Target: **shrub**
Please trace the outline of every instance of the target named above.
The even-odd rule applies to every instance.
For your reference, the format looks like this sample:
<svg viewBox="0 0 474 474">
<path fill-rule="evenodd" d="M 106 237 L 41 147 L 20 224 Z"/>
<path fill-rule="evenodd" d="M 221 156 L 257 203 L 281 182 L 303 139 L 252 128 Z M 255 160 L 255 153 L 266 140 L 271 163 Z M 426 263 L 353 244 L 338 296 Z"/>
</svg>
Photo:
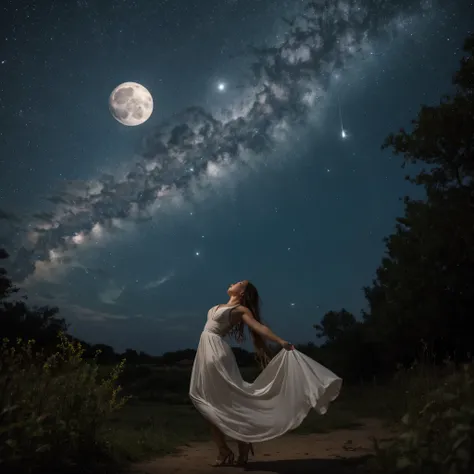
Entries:
<svg viewBox="0 0 474 474">
<path fill-rule="evenodd" d="M 107 446 L 100 440 L 100 432 L 111 413 L 122 407 L 127 400 L 119 395 L 121 390 L 116 381 L 123 368 L 123 362 L 114 367 L 106 377 L 100 379 L 96 360 L 86 361 L 82 358 L 84 350 L 80 343 L 70 342 L 64 334 L 60 334 L 56 352 L 48 356 L 42 350 L 36 351 L 34 341 L 12 343 L 5 338 L 0 346 L 0 471 L 20 473 L 49 472 L 57 468 L 72 467 L 87 460 L 95 460 L 106 451 Z"/>
<path fill-rule="evenodd" d="M 410 474 L 465 474 L 474 472 L 474 364 L 469 364 L 439 380 L 436 388 L 421 393 L 419 390 L 408 394 L 407 413 L 403 416 L 399 434 L 393 443 L 382 449 L 376 444 L 375 466 L 377 470 L 388 473 L 399 472 Z M 431 386 L 435 378 L 430 374 L 427 385 Z"/>
</svg>

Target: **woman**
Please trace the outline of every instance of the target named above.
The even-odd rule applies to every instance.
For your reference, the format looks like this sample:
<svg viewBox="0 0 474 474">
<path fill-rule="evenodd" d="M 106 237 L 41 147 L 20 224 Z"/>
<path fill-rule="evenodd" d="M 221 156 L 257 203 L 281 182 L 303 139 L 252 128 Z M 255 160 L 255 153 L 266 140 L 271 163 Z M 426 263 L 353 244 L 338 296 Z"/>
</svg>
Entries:
<svg viewBox="0 0 474 474">
<path fill-rule="evenodd" d="M 190 398 L 196 407 L 211 424 L 212 437 L 217 446 L 219 454 L 213 466 L 229 465 L 234 463 L 234 455 L 226 443 L 225 435 L 238 441 L 239 454 L 236 464 L 243 465 L 247 463 L 249 451 L 253 452 L 252 443 L 266 441 L 277 437 L 299 426 L 312 407 L 321 414 L 325 413 L 330 402 L 338 396 L 343 381 L 326 368 L 298 351 L 288 342 L 279 337 L 261 323 L 259 295 L 254 285 L 245 279 L 230 286 L 227 291 L 230 298 L 227 304 L 215 306 L 209 310 L 207 322 L 202 333 L 193 366 L 190 385 Z M 223 339 L 227 335 L 233 336 L 238 343 L 243 341 L 245 324 L 248 328 L 259 360 L 264 369 L 252 384 L 243 380 L 231 348 Z M 266 338 L 284 348 L 269 362 L 268 350 L 265 343 Z"/>
</svg>

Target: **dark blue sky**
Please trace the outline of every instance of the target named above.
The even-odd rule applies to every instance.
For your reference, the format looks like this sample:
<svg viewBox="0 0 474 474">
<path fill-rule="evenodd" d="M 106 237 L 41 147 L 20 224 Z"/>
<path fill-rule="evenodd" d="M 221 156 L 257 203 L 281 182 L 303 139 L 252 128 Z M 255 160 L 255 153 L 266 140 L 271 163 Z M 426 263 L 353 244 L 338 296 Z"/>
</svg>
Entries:
<svg viewBox="0 0 474 474">
<path fill-rule="evenodd" d="M 11 216 L 1 221 L 2 240 L 12 255 L 9 269 L 34 303 L 57 305 L 71 326 L 71 332 L 89 341 L 108 343 L 121 350 L 131 347 L 155 354 L 195 345 L 209 307 L 226 301 L 227 284 L 248 277 L 261 291 L 265 321 L 284 338 L 294 341 L 316 340 L 312 326 L 327 310 L 346 308 L 358 314 L 365 305 L 362 287 L 370 283 L 384 250 L 382 238 L 390 233 L 403 209 L 400 197 L 418 193 L 405 182 L 400 159 L 380 150 L 384 137 L 402 127 L 408 127 L 422 103 L 432 104 L 451 89 L 451 76 L 457 67 L 464 38 L 468 35 L 470 7 L 459 8 L 456 2 L 438 2 L 425 12 L 413 1 L 399 2 L 405 6 L 383 13 L 364 11 L 379 27 L 353 48 L 344 43 L 357 28 L 342 30 L 335 46 L 322 34 L 323 47 L 325 66 L 310 73 L 318 100 L 306 103 L 299 73 L 245 82 L 251 67 L 247 44 L 279 45 L 289 27 L 278 19 L 282 14 L 291 19 L 303 6 L 272 0 L 103 2 L 82 0 L 75 2 L 16 2 L 2 11 L 0 61 L 0 209 Z M 127 174 L 137 162 L 151 164 L 143 158 L 144 138 L 165 129 L 161 122 L 192 105 L 202 107 L 195 117 L 188 111 L 173 119 L 176 124 L 215 123 L 200 152 L 195 146 L 177 171 L 153 174 L 151 165 L 135 181 Z M 106 101 L 114 87 L 125 81 L 137 81 L 149 89 L 156 105 L 152 117 L 142 126 L 126 127 L 113 120 Z M 326 11 L 328 18 L 354 18 L 365 2 L 341 2 L 341 11 Z M 81 197 L 62 206 L 44 199 L 58 194 L 62 188 Z M 223 124 L 220 109 L 227 108 L 244 119 Z M 178 202 L 163 201 L 156 193 L 171 186 Z M 263 151 L 254 145 L 254 137 L 265 137 L 272 147 Z M 105 172 L 112 176 L 113 193 L 106 194 Z M 288 125 L 284 139 L 275 139 L 276 128 Z M 275 88 L 256 99 L 262 83 Z M 185 173 L 194 162 L 199 169 L 193 176 Z M 341 117 L 349 138 L 341 139 Z M 224 93 L 216 89 L 219 80 L 227 84 Z M 335 55 L 342 61 L 342 68 L 329 59 Z M 243 97 L 254 109 L 240 105 Z M 255 109 L 259 101 L 270 108 Z M 283 56 L 282 49 L 268 54 Z M 158 155 L 152 166 L 164 159 Z"/>
</svg>

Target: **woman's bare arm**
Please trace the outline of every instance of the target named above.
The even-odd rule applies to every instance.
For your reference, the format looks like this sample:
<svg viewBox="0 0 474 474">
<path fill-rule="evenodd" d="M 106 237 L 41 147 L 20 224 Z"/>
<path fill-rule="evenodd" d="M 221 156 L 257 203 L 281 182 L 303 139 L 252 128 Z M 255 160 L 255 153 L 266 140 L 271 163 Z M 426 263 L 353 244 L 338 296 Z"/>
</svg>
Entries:
<svg viewBox="0 0 474 474">
<path fill-rule="evenodd" d="M 246 308 L 239 308 L 241 315 L 242 319 L 249 327 L 251 329 L 263 337 L 277 343 L 286 349 L 291 349 L 294 347 L 285 340 L 276 335 L 271 329 L 264 325 L 260 323 L 256 320 L 251 312 Z"/>
</svg>

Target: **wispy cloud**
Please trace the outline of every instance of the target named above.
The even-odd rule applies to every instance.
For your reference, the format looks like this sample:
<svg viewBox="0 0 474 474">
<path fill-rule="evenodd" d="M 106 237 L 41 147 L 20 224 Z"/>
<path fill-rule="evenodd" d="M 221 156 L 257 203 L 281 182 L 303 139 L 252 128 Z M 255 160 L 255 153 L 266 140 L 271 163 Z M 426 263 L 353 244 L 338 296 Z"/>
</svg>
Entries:
<svg viewBox="0 0 474 474">
<path fill-rule="evenodd" d="M 151 281 L 145 285 L 144 284 L 143 290 L 148 290 L 156 288 L 162 285 L 174 277 L 174 273 L 171 273 L 163 277 L 153 281 Z"/>
<path fill-rule="evenodd" d="M 69 295 L 65 293 L 59 293 L 52 295 L 44 291 L 42 294 L 32 295 L 29 301 L 34 305 L 40 306 L 45 305 L 50 306 L 52 303 L 59 308 L 59 316 L 64 318 L 69 322 L 73 321 L 74 319 L 84 321 L 99 322 L 125 320 L 144 317 L 140 314 L 136 314 L 124 315 L 126 314 L 98 310 L 85 305 L 69 302 Z"/>
<path fill-rule="evenodd" d="M 124 286 L 120 287 L 116 285 L 113 280 L 109 282 L 107 287 L 102 290 L 98 293 L 98 297 L 100 301 L 106 304 L 112 305 L 116 304 L 118 300 L 124 291 L 126 287 Z"/>
<path fill-rule="evenodd" d="M 61 306 L 61 314 L 67 317 L 69 321 L 71 317 L 79 320 L 95 322 L 100 322 L 118 320 L 124 320 L 131 319 L 132 316 L 102 311 L 99 311 L 95 309 L 75 304 L 71 304 Z"/>
</svg>

